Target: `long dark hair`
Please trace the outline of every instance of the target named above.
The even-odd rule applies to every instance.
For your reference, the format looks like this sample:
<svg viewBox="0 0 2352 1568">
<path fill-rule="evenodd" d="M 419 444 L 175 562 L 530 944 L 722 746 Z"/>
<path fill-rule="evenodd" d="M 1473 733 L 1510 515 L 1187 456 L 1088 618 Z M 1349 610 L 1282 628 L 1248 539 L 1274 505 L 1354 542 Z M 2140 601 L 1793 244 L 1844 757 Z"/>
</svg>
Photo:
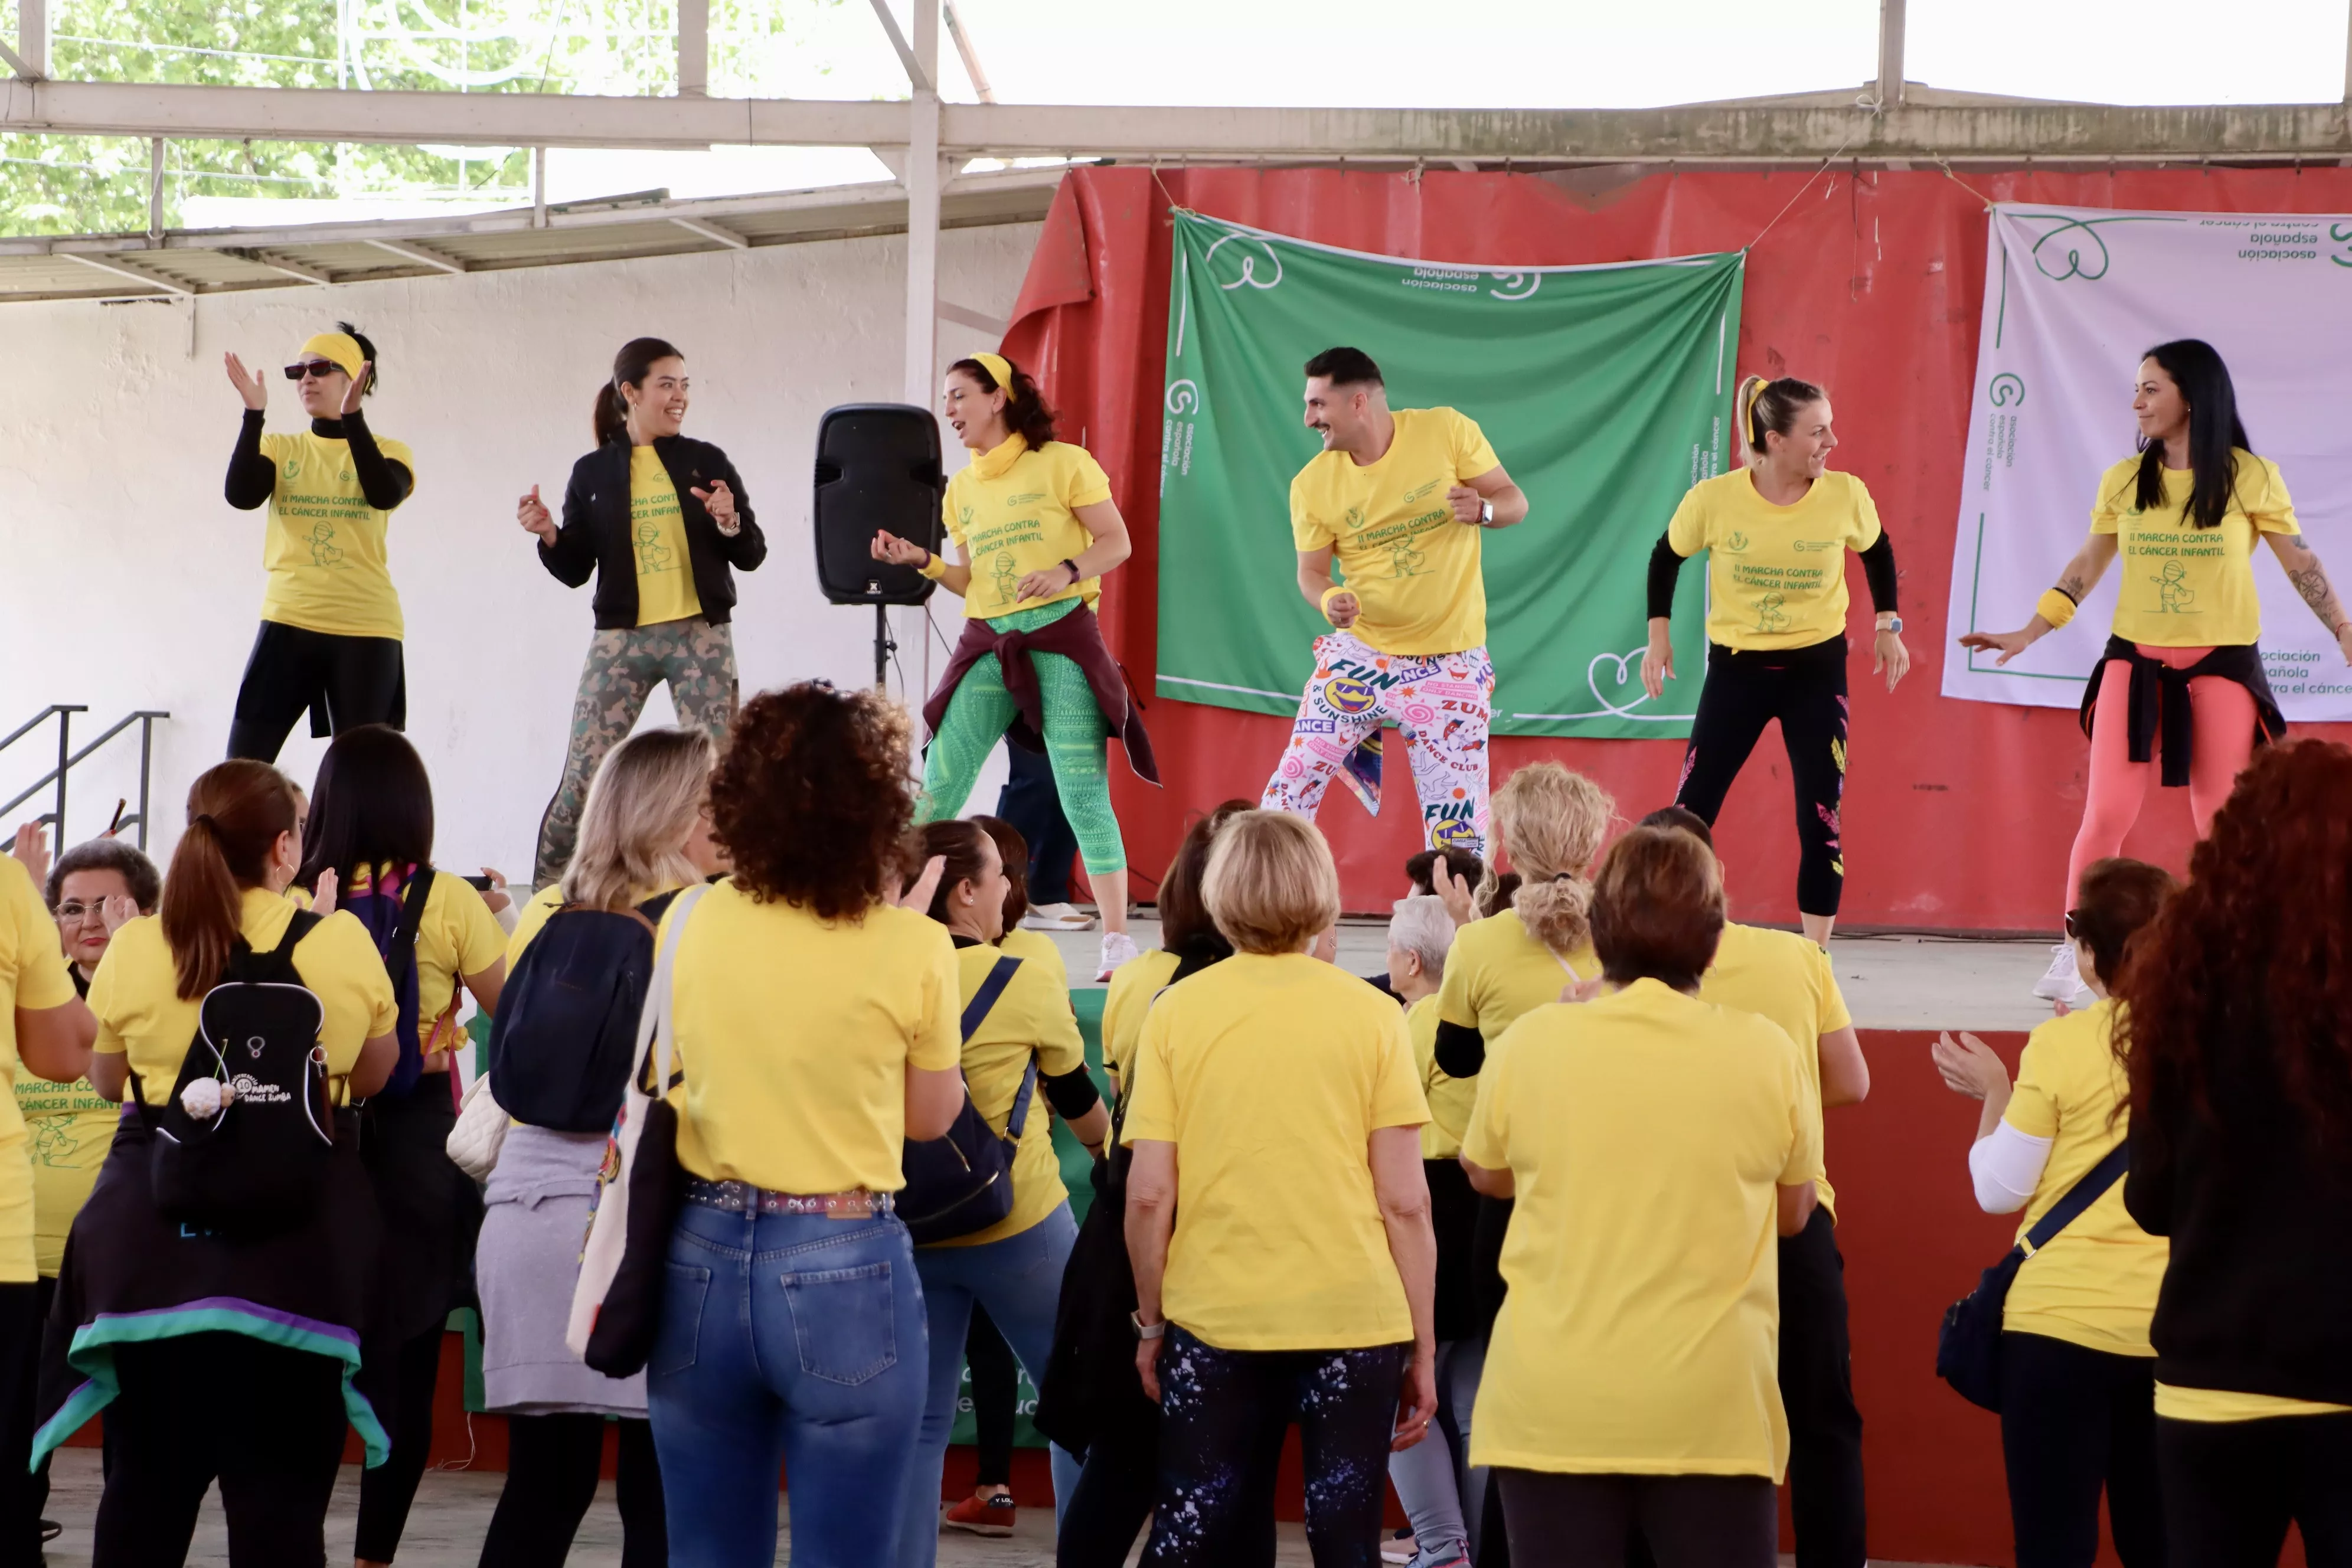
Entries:
<svg viewBox="0 0 2352 1568">
<path fill-rule="evenodd" d="M 209 769 L 194 782 L 187 798 L 187 828 L 175 847 L 161 898 L 161 927 L 174 961 L 177 995 L 195 999 L 216 982 L 242 930 L 242 890 L 265 885 L 270 854 L 279 836 L 296 828 L 294 787 L 285 775 L 268 764 L 252 760 L 230 760 Z"/>
<path fill-rule="evenodd" d="M 1202 898 L 1202 884 L 1215 836 L 1234 817 L 1253 809 L 1253 802 L 1237 798 L 1226 800 L 1200 817 L 1190 826 L 1158 889 L 1155 905 L 1161 922 L 1162 947 L 1184 959 L 1213 961 L 1232 955 L 1232 944 L 1216 925 Z"/>
<path fill-rule="evenodd" d="M 2199 529 L 2220 527 L 2229 510 L 2237 465 L 2233 448 L 2252 449 L 2238 413 L 2231 376 L 2218 352 L 2202 340 L 2184 339 L 2156 345 L 2142 357 L 2155 361 L 2177 385 L 2190 416 L 2189 443 L 2192 484 L 2186 509 L 2188 519 Z M 2166 506 L 2163 442 L 2141 438 L 2135 501 L 2141 512 L 2159 511 Z"/>
<path fill-rule="evenodd" d="M 984 871 L 983 844 L 991 842 L 991 837 L 979 822 L 970 819 L 945 819 L 928 824 L 920 831 L 924 857 L 942 857 L 946 863 L 927 911 L 932 920 L 947 925 L 950 897 L 956 886 L 964 881 L 977 881 Z"/>
<path fill-rule="evenodd" d="M 627 342 L 615 356 L 611 378 L 598 387 L 592 416 L 595 442 L 600 447 L 626 440 L 627 404 L 620 389 L 623 384 L 641 387 L 654 363 L 666 358 L 683 358 L 681 352 L 665 340 L 643 336 Z"/>
<path fill-rule="evenodd" d="M 366 724 L 341 731 L 328 748 L 316 777 L 306 830 L 305 855 L 296 880 L 310 887 L 323 871 L 332 869 L 346 888 L 362 868 L 373 878 L 376 868 L 388 864 L 399 868 L 430 863 L 435 823 L 429 778 L 420 757 L 402 734 L 383 724 Z"/>
<path fill-rule="evenodd" d="M 1023 437 L 1032 450 L 1057 439 L 1055 413 L 1044 398 L 1035 382 L 1026 372 L 1007 358 L 1006 363 L 1013 375 L 1004 417 L 1011 429 Z M 999 384 L 990 371 L 977 360 L 966 358 L 955 362 L 949 369 L 969 376 L 983 392 L 999 390 Z"/>
<path fill-rule="evenodd" d="M 1003 906 L 1003 929 L 1013 931 L 1029 910 L 1027 874 L 1030 851 L 1025 838 L 1011 822 L 992 815 L 975 815 L 971 820 L 992 838 L 999 851 L 1008 886 Z"/>
<path fill-rule="evenodd" d="M 2264 1136 L 2279 1114 L 2300 1123 L 2319 1146 L 2341 1150 L 2352 1131 L 2352 1040 L 2344 1025 L 2352 1013 L 2352 750 L 2326 741 L 2302 740 L 2259 750 L 2191 856 L 2189 879 L 2139 933 L 2117 985 L 2116 1046 L 2128 1066 L 2134 1132 L 2159 1164 L 2169 1156 L 2167 1111 L 2186 1113 L 2223 1132 L 2225 1145 Z"/>
</svg>

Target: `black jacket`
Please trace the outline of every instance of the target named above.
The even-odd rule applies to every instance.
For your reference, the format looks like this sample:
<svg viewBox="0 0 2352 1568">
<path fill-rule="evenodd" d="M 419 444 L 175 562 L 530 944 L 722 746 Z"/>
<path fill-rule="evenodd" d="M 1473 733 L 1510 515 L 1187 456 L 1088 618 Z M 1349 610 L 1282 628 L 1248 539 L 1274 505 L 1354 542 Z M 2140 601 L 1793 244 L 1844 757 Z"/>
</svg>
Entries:
<svg viewBox="0 0 2352 1568">
<path fill-rule="evenodd" d="M 598 577 L 593 603 L 597 629 L 633 628 L 637 625 L 638 595 L 631 523 L 630 445 L 614 441 L 578 460 L 566 488 L 558 540 L 539 545 L 540 557 L 549 572 L 567 586 L 578 587 L 593 573 Z M 665 437 L 653 442 L 677 492 L 698 600 L 704 618 L 714 626 L 729 622 L 737 597 L 731 570 L 753 571 L 765 559 L 767 546 L 738 474 L 720 447 L 685 437 Z M 722 480 L 734 496 L 740 531 L 731 538 L 721 533 L 692 490 L 709 487 Z"/>
<path fill-rule="evenodd" d="M 2321 1147 L 2305 1113 L 2290 1107 L 2267 1069 L 2252 1066 L 2266 1054 L 2261 1042 L 2248 1039 L 2238 1047 L 2246 1068 L 2219 1075 L 2210 1088 L 2217 1116 L 2210 1120 L 2187 1104 L 2159 1104 L 2130 1122 L 2131 1163 L 2123 1186 L 2126 1207 L 2143 1230 L 2170 1238 L 2170 1255 L 2152 1324 L 2156 1379 L 2171 1385 L 2275 1395 L 2335 1404 L 2352 1404 L 2352 1167 L 2343 1150 Z M 2151 1133 L 2161 1129 L 2168 1158 L 2157 1159 Z"/>
</svg>

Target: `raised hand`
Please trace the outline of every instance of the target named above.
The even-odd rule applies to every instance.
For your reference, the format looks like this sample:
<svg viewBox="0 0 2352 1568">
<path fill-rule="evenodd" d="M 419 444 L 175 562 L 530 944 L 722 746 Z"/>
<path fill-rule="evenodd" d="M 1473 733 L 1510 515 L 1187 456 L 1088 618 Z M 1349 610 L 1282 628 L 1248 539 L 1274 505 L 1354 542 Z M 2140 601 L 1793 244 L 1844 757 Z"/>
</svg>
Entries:
<svg viewBox="0 0 2352 1568">
<path fill-rule="evenodd" d="M 363 362 L 358 376 L 350 378 L 342 398 L 341 411 L 343 416 L 348 416 L 360 411 L 362 398 L 373 377 L 373 362 Z"/>
<path fill-rule="evenodd" d="M 946 867 L 946 856 L 933 856 L 929 858 L 914 883 L 890 900 L 900 907 L 921 912 L 929 910 Z"/>
<path fill-rule="evenodd" d="M 266 407 L 267 386 L 262 378 L 248 372 L 236 353 L 231 353 L 224 354 L 224 363 L 228 377 L 248 410 L 260 411 Z"/>
<path fill-rule="evenodd" d="M 11 856 L 25 866 L 36 885 L 45 885 L 50 864 L 50 857 L 46 839 L 46 826 L 38 818 L 20 825 L 15 834 Z"/>
<path fill-rule="evenodd" d="M 1444 905 L 1448 915 L 1457 928 L 1470 923 L 1477 918 L 1475 906 L 1473 886 L 1466 878 L 1455 876 L 1444 859 L 1440 858 L 1433 866 L 1433 889 Z"/>
<path fill-rule="evenodd" d="M 2005 1064 L 1980 1038 L 1964 1030 L 1956 1037 L 1949 1032 L 1942 1033 L 1931 1047 L 1931 1059 L 1948 1089 L 1968 1098 L 1981 1100 L 1997 1087 L 2004 1092 L 2010 1086 Z"/>
<path fill-rule="evenodd" d="M 690 488 L 690 494 L 704 504 L 714 523 L 722 534 L 732 536 L 741 531 L 737 517 L 734 499 L 726 482 L 715 480 L 707 490 L 701 488 Z"/>
<path fill-rule="evenodd" d="M 312 912 L 324 917 L 336 911 L 339 890 L 339 875 L 332 868 L 321 871 L 313 889 Z"/>
<path fill-rule="evenodd" d="M 529 493 L 519 500 L 517 515 L 520 525 L 527 531 L 535 535 L 545 544 L 552 546 L 558 542 L 558 531 L 551 513 L 540 496 L 540 488 L 535 484 Z"/>
<path fill-rule="evenodd" d="M 1996 667 L 2004 666 L 2037 640 L 2036 634 L 2029 627 L 2008 633 L 1973 632 L 1962 635 L 1958 640 L 1961 647 L 1971 650 L 1999 652 Z"/>
<path fill-rule="evenodd" d="M 872 559 L 894 564 L 920 567 L 929 560 L 930 551 L 883 530 L 876 534 L 870 547 Z"/>
<path fill-rule="evenodd" d="M 135 900 L 127 894 L 112 894 L 105 897 L 100 902 L 100 916 L 103 926 L 110 938 L 132 920 L 139 918 L 140 912 Z"/>
</svg>

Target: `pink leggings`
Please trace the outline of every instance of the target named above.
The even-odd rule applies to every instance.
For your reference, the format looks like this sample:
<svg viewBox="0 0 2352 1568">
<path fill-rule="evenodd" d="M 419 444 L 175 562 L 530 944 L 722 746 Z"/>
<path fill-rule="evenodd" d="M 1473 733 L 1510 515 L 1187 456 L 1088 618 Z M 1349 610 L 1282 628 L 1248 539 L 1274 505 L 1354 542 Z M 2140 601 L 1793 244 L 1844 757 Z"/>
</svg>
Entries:
<svg viewBox="0 0 2352 1568">
<path fill-rule="evenodd" d="M 2138 814 L 2159 762 L 2132 763 L 2128 746 L 2130 665 L 2119 659 L 2104 664 L 2090 745 L 2089 784 L 2082 822 L 2070 858 L 2067 883 L 2070 908 L 2079 892 L 2080 877 L 2093 861 L 2117 855 Z M 2252 754 L 2256 721 L 2255 699 L 2242 685 L 2221 677 L 2206 677 L 2189 682 L 2194 722 L 2194 744 L 2189 789 L 2192 819 L 2198 837 L 2202 837 Z M 2213 650 L 2206 647 L 2164 647 L 2137 645 L 2139 652 L 2176 669 L 2191 666 Z"/>
</svg>

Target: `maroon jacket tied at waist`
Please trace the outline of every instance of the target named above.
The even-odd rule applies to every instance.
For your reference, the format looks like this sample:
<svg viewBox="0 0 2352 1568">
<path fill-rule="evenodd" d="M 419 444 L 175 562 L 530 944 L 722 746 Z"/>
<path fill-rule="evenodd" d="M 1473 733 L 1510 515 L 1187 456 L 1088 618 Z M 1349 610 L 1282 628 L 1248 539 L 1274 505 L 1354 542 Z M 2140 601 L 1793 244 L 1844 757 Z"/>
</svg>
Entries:
<svg viewBox="0 0 2352 1568">
<path fill-rule="evenodd" d="M 1111 731 L 1120 738 L 1134 773 L 1156 786 L 1161 783 L 1140 710 L 1123 670 L 1102 639 L 1096 614 L 1084 606 L 1033 631 L 998 631 L 983 619 L 969 617 L 945 672 L 921 711 L 929 732 L 937 735 L 955 690 L 970 668 L 986 654 L 997 655 L 1006 689 L 1016 704 L 1017 716 L 1007 731 L 1007 739 L 1033 752 L 1045 751 L 1041 693 L 1029 656 L 1034 652 L 1066 656 L 1079 667 Z"/>
</svg>

